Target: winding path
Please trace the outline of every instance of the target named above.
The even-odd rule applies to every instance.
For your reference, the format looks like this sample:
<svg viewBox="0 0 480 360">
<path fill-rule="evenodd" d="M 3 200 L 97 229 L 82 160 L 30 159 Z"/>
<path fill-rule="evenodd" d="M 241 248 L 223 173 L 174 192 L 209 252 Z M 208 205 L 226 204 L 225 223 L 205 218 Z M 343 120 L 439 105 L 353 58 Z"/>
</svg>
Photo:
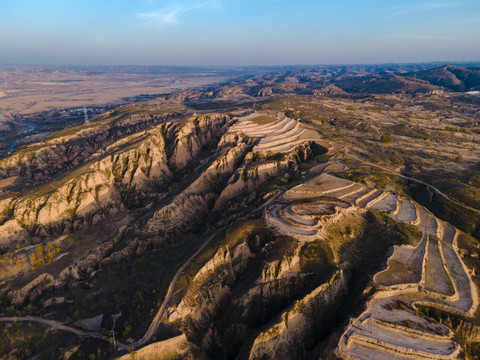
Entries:
<svg viewBox="0 0 480 360">
<path fill-rule="evenodd" d="M 34 322 L 50 326 L 53 328 L 62 330 L 73 333 L 80 336 L 85 336 L 99 339 L 109 341 L 107 337 L 98 333 L 79 329 L 63 324 L 57 321 L 34 316 L 30 316 L 22 317 L 12 316 L 14 317 L 1 317 L 0 322 Z M 118 348 L 123 349 L 128 349 L 130 346 L 117 342 Z"/>
<path fill-rule="evenodd" d="M 406 176 L 400 173 L 382 166 L 363 160 L 357 156 L 352 154 L 348 152 L 348 148 L 345 148 L 346 156 L 354 159 L 366 165 L 378 168 L 387 172 L 395 175 L 404 179 L 410 180 L 415 182 L 429 187 L 436 191 L 440 195 L 449 201 L 457 205 L 469 210 L 480 214 L 480 210 L 467 205 L 460 202 L 454 199 L 440 190 L 436 187 L 430 184 L 412 177 Z"/>
<path fill-rule="evenodd" d="M 157 330 L 162 317 L 166 310 L 172 297 L 175 286 L 182 273 L 190 264 L 205 248 L 212 240 L 216 236 L 226 228 L 224 227 L 214 232 L 185 262 L 178 270 L 171 281 L 165 297 L 160 307 L 154 317 L 149 327 L 143 337 L 136 341 L 129 344 L 125 344 L 120 342 L 116 342 L 118 350 L 126 350 L 140 347 L 149 342 Z M 0 322 L 35 322 L 82 336 L 90 337 L 110 342 L 109 338 L 99 333 L 87 331 L 66 325 L 58 321 L 46 319 L 40 317 L 30 316 L 20 317 L 15 316 L 11 317 L 0 317 Z M 480 214 L 480 210 L 461 203 L 447 195 L 434 186 L 422 181 L 402 174 L 379 165 L 377 165 L 361 159 L 354 155 L 348 153 L 348 148 L 345 148 L 345 156 L 352 158 L 364 164 L 377 168 L 405 179 L 413 181 L 430 187 L 446 199 L 457 205 Z M 243 216 L 238 220 L 244 220 L 254 213 L 262 209 L 285 193 L 286 189 L 280 189 L 279 193 L 269 199 L 264 203 Z M 33 127 L 18 134 L 20 134 L 32 131 Z M 15 145 L 16 141 L 11 147 Z"/>
<path fill-rule="evenodd" d="M 128 350 L 132 348 L 137 348 L 142 346 L 149 342 L 157 330 L 161 319 L 171 299 L 176 283 L 183 272 L 187 267 L 202 251 L 211 241 L 217 235 L 226 228 L 226 225 L 213 233 L 179 269 L 174 276 L 170 284 L 166 295 L 160 307 L 143 337 L 137 341 L 127 344 L 116 341 L 116 346 L 118 350 Z M 50 326 L 54 328 L 73 333 L 78 335 L 90 337 L 110 342 L 109 338 L 99 333 L 82 330 L 74 327 L 69 326 L 57 321 L 34 316 L 14 317 L 0 317 L 0 322 L 16 322 L 20 321 L 27 322 L 34 322 Z M 280 188 L 279 192 L 264 203 L 237 220 L 245 220 L 254 213 L 261 210 L 286 192 L 286 188 Z"/>
<path fill-rule="evenodd" d="M 211 235 L 197 250 L 182 266 L 177 272 L 171 282 L 164 300 L 161 305 L 144 336 L 137 341 L 130 344 L 130 347 L 140 347 L 146 344 L 153 336 L 158 328 L 161 319 L 171 299 L 175 285 L 181 275 L 186 268 L 202 251 L 210 242 L 217 235 L 227 227 L 224 226 Z M 251 211 L 238 220 L 244 220 L 254 213 L 261 210 L 284 193 L 287 189 L 281 189 L 279 193 L 269 199 L 264 203 Z"/>
<path fill-rule="evenodd" d="M 177 272 L 171 282 L 168 289 L 166 296 L 145 334 L 142 338 L 135 342 L 131 343 L 131 347 L 138 347 L 142 346 L 148 342 L 152 337 L 158 328 L 161 319 L 168 305 L 174 290 L 176 283 L 183 272 L 186 268 L 200 253 L 210 242 L 223 228 L 218 230 L 207 239 L 197 250 L 182 266 Z"/>
</svg>

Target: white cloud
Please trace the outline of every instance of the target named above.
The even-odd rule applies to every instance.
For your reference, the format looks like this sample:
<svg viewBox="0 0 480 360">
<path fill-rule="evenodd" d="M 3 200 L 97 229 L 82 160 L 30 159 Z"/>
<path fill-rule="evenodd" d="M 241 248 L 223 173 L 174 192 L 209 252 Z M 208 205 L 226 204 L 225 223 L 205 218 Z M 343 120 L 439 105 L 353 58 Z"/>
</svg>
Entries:
<svg viewBox="0 0 480 360">
<path fill-rule="evenodd" d="M 391 13 L 386 15 L 381 18 L 384 20 L 403 15 L 418 12 L 432 11 L 437 10 L 451 8 L 456 6 L 457 4 L 453 2 L 433 2 L 431 3 L 425 3 L 413 4 L 398 6 L 391 7 Z"/>
<path fill-rule="evenodd" d="M 149 23 L 161 26 L 164 25 L 174 25 L 180 23 L 180 16 L 188 12 L 198 8 L 203 7 L 203 5 L 196 5 L 198 6 L 187 7 L 183 6 L 179 6 L 172 10 L 165 12 L 161 12 L 139 13 L 135 14 L 136 18 L 144 19 L 148 23 Z"/>
</svg>

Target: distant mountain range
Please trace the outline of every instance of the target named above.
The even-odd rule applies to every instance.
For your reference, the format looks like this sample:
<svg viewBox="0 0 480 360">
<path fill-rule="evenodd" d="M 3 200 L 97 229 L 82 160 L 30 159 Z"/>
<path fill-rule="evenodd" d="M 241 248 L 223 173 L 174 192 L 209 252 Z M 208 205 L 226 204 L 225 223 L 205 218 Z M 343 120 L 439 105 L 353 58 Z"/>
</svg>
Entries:
<svg viewBox="0 0 480 360">
<path fill-rule="evenodd" d="M 434 85 L 427 81 L 405 76 L 398 75 L 390 73 L 383 73 L 361 77 L 348 77 L 334 82 L 336 86 L 349 93 L 376 94 L 403 93 L 429 93 L 442 92 L 445 90 L 438 86 Z"/>
<path fill-rule="evenodd" d="M 410 73 L 406 76 L 416 76 L 416 78 L 428 81 L 430 84 L 443 87 L 455 91 L 473 91 L 480 90 L 480 67 L 468 68 L 448 65 L 429 70 L 419 71 L 414 73 Z"/>
<path fill-rule="evenodd" d="M 386 65 L 321 66 L 269 72 L 265 74 L 259 74 L 232 81 L 210 93 L 207 97 L 212 97 L 225 99 L 239 96 L 260 97 L 266 97 L 278 95 L 313 95 L 344 96 L 350 94 L 392 94 L 396 93 L 415 94 L 436 94 L 446 92 L 463 92 L 480 90 L 480 67 L 464 67 L 451 65 L 429 68 L 421 66 L 416 66 Z"/>
<path fill-rule="evenodd" d="M 355 77 L 349 76 L 333 81 L 335 85 L 349 93 L 362 93 L 366 94 L 383 93 L 436 93 L 448 91 L 462 92 L 480 90 L 480 68 L 468 68 L 449 65 L 444 66 L 431 69 L 405 73 L 399 73 L 383 71 L 379 73 L 360 77 Z"/>
</svg>

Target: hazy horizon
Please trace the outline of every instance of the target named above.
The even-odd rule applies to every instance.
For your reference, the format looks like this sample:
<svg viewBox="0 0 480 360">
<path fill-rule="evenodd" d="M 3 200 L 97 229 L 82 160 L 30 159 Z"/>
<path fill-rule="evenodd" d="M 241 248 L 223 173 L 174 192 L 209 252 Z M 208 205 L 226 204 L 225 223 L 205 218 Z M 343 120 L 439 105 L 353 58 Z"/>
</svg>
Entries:
<svg viewBox="0 0 480 360">
<path fill-rule="evenodd" d="M 394 62 L 347 63 L 315 63 L 293 64 L 279 64 L 275 65 L 267 64 L 243 64 L 245 65 L 233 64 L 229 65 L 221 64 L 214 65 L 210 64 L 201 65 L 195 64 L 184 65 L 166 64 L 143 64 L 127 63 L 123 64 L 117 63 L 94 63 L 90 64 L 70 63 L 61 63 L 57 64 L 51 63 L 0 63 L 0 67 L 7 67 L 11 66 L 16 67 L 50 67 L 76 67 L 80 68 L 85 67 L 161 67 L 172 68 L 213 69 L 228 69 L 257 68 L 261 69 L 302 68 L 314 67 L 359 66 L 371 66 L 394 65 L 420 65 L 422 64 L 438 66 L 450 65 L 459 66 L 464 65 L 471 66 L 480 66 L 480 60 L 447 60 L 443 61 L 437 60 L 431 61 Z"/>
<path fill-rule="evenodd" d="M 398 1 L 386 3 L 378 0 L 359 2 L 345 0 L 333 3 L 307 0 L 300 4 L 289 0 L 259 0 L 255 1 L 217 0 L 194 1 L 184 0 L 139 0 L 125 1 L 104 0 L 101 4 L 92 0 L 79 2 L 50 0 L 40 2 L 32 0 L 3 1 L 0 5 L 0 31 L 8 36 L 0 37 L 0 64 L 49 65 L 112 65 L 181 66 L 266 66 L 452 62 L 474 62 L 480 60 L 480 48 L 471 44 L 480 43 L 480 3 L 476 1 Z"/>
<path fill-rule="evenodd" d="M 197 65 L 193 64 L 187 65 L 155 64 L 111 64 L 107 63 L 101 64 L 84 64 L 62 63 L 55 64 L 53 63 L 40 63 L 36 64 L 18 63 L 0 63 L 0 67 L 22 67 L 33 68 L 37 67 L 42 68 L 48 67 L 69 68 L 124 67 L 132 67 L 153 68 L 158 67 L 198 70 L 231 70 L 240 70 L 245 69 L 258 70 L 279 70 L 291 68 L 303 68 L 316 67 L 357 66 L 408 65 L 433 65 L 432 68 L 450 65 L 457 66 L 476 67 L 480 67 L 480 60 L 465 60 L 451 61 L 448 60 L 444 61 L 414 61 L 410 62 L 360 63 L 349 63 L 311 64 L 285 64 L 271 65 L 267 64 L 263 65 L 254 64 L 236 65 L 235 64 L 229 65 L 220 64 L 216 65 Z"/>
</svg>

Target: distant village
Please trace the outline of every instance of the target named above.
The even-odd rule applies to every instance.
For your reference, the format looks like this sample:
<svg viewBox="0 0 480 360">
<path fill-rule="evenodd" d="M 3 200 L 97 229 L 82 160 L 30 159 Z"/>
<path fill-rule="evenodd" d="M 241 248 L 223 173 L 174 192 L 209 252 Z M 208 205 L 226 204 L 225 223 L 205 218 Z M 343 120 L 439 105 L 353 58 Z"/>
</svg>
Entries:
<svg viewBox="0 0 480 360">
<path fill-rule="evenodd" d="M 96 115 L 105 112 L 107 109 L 107 107 L 83 107 L 79 108 L 65 109 L 59 112 L 59 113 L 62 117 L 79 116 L 85 115 L 85 112 L 89 116 Z"/>
</svg>

